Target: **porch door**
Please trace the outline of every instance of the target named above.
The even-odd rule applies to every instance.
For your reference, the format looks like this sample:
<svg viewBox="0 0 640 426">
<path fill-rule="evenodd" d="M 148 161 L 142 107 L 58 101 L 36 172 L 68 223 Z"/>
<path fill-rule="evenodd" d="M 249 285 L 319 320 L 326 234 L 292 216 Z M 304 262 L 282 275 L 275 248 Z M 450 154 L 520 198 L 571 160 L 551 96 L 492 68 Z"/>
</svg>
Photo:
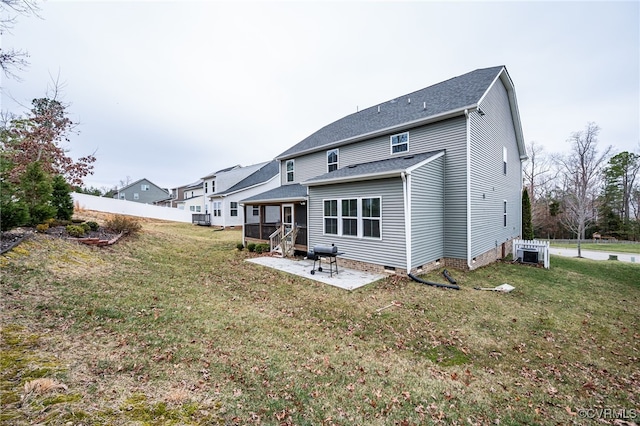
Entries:
<svg viewBox="0 0 640 426">
<path fill-rule="evenodd" d="M 282 223 L 284 226 L 284 230 L 285 234 L 292 230 L 294 223 L 294 208 L 293 204 L 282 204 Z"/>
</svg>

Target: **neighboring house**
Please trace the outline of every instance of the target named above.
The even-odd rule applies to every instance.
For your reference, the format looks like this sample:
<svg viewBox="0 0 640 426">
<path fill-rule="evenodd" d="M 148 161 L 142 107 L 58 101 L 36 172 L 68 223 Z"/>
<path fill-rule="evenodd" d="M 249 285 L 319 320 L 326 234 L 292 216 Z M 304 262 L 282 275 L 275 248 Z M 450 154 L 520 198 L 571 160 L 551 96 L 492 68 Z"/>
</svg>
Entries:
<svg viewBox="0 0 640 426">
<path fill-rule="evenodd" d="M 165 189 L 159 187 L 147 179 L 141 179 L 122 188 L 118 189 L 113 198 L 130 201 L 148 204 L 152 204 L 157 201 L 165 199 L 169 197 L 169 192 Z"/>
<path fill-rule="evenodd" d="M 162 200 L 156 201 L 154 204 L 161 206 L 173 208 L 178 208 L 177 202 L 184 199 L 184 194 L 185 188 L 189 185 L 183 185 L 183 186 L 172 188 L 170 192 L 169 197 Z"/>
<path fill-rule="evenodd" d="M 294 249 L 305 251 L 319 244 L 335 244 L 344 255 L 339 256 L 345 264 L 372 270 L 418 272 L 445 266 L 472 269 L 504 257 L 511 249 L 509 242 L 521 235 L 521 205 L 522 163 L 526 156 L 514 85 L 505 67 L 499 66 L 474 71 L 354 113 L 322 128 L 278 156 L 281 166 L 281 187 L 242 200 L 246 212 L 258 210 L 259 223 L 244 222 L 244 241 L 267 241 L 279 232 L 281 237 L 288 229 L 298 229 Z"/>
<path fill-rule="evenodd" d="M 226 190 L 221 189 L 227 183 L 242 175 L 240 171 L 255 170 L 253 166 L 235 169 L 217 175 L 216 189 L 220 190 L 208 196 L 209 208 L 211 215 L 211 226 L 231 227 L 242 226 L 245 220 L 244 210 L 240 204 L 240 200 L 280 186 L 279 176 L 280 166 L 278 161 L 272 161 L 268 163 L 262 163 L 261 167 Z M 248 212 L 248 221 L 252 221 L 258 217 L 258 212 L 253 209 Z"/>
<path fill-rule="evenodd" d="M 183 198 L 176 201 L 177 208 L 180 209 L 189 211 L 193 213 L 206 213 L 206 206 L 203 185 L 203 180 L 199 178 L 199 180 L 190 184 L 185 186 L 183 192 Z"/>
</svg>

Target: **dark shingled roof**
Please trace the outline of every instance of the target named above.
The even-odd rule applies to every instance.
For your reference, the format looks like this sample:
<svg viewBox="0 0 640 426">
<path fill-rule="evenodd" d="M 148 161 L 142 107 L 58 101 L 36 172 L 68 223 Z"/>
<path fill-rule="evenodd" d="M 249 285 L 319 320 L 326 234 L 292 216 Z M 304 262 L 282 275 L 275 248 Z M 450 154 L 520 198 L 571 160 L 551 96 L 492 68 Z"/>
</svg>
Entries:
<svg viewBox="0 0 640 426">
<path fill-rule="evenodd" d="M 213 196 L 230 194 L 242 190 L 268 181 L 279 173 L 279 162 L 274 160 L 268 163 L 244 179 L 225 191 L 213 195 Z"/>
<path fill-rule="evenodd" d="M 419 163 L 444 152 L 443 150 L 424 153 L 409 155 L 359 164 L 350 165 L 322 175 L 310 179 L 304 182 L 305 185 L 312 185 L 316 182 L 330 183 L 333 180 L 339 181 L 366 176 L 372 176 L 390 174 L 397 172 L 398 174 Z"/>
<path fill-rule="evenodd" d="M 367 134 L 418 120 L 436 116 L 468 107 L 475 106 L 504 68 L 502 65 L 473 71 L 450 79 L 352 114 L 338 120 L 322 128 L 281 154 L 276 158 L 281 159 L 294 156 L 302 152 L 320 149 L 325 145 Z M 422 106 L 426 103 L 426 109 Z"/>
<path fill-rule="evenodd" d="M 283 185 L 279 187 L 251 197 L 243 200 L 240 202 L 246 204 L 257 203 L 276 202 L 285 201 L 302 200 L 306 199 L 307 193 L 307 189 L 299 184 L 291 184 L 289 185 Z"/>
</svg>

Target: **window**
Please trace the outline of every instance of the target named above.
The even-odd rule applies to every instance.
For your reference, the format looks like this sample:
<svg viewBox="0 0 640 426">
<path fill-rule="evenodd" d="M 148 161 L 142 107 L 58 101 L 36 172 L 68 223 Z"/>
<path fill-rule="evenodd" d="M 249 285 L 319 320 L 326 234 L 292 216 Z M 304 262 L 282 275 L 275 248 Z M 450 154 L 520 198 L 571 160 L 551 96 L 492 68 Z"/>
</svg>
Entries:
<svg viewBox="0 0 640 426">
<path fill-rule="evenodd" d="M 372 197 L 370 198 L 364 198 L 333 200 L 324 200 L 324 234 L 348 236 L 360 238 L 370 238 L 381 239 L 381 197 Z"/>
<path fill-rule="evenodd" d="M 503 174 L 507 175 L 507 148 L 505 147 L 503 147 Z"/>
<path fill-rule="evenodd" d="M 259 216 L 259 206 L 252 206 L 252 215 L 255 216 Z"/>
<path fill-rule="evenodd" d="M 133 195 L 133 199 L 135 200 L 139 200 L 139 193 L 134 193 Z"/>
<path fill-rule="evenodd" d="M 208 193 L 208 182 L 204 182 L 204 187 L 205 193 Z"/>
<path fill-rule="evenodd" d="M 342 200 L 341 204 L 342 226 L 342 235 L 358 236 L 358 204 L 357 199 L 348 199 L 346 200 Z"/>
<path fill-rule="evenodd" d="M 144 191 L 148 191 L 150 188 L 150 186 L 146 184 L 141 184 L 141 190 Z"/>
<path fill-rule="evenodd" d="M 328 172 L 331 172 L 338 169 L 338 149 L 335 149 L 327 151 L 327 162 Z"/>
<path fill-rule="evenodd" d="M 505 200 L 503 200 L 503 226 L 506 227 L 507 225 L 507 201 Z"/>
<path fill-rule="evenodd" d="M 293 182 L 294 180 L 294 160 L 288 160 L 286 163 L 286 181 L 289 182 Z"/>
<path fill-rule="evenodd" d="M 324 233 L 329 234 L 338 235 L 338 200 L 324 200 Z"/>
<path fill-rule="evenodd" d="M 221 202 L 213 202 L 213 215 L 216 217 L 220 217 L 222 216 L 221 211 Z"/>
<path fill-rule="evenodd" d="M 230 216 L 235 217 L 239 216 L 238 215 L 238 203 L 236 202 L 230 202 Z"/>
<path fill-rule="evenodd" d="M 215 193 L 215 181 L 214 179 L 211 183 L 211 189 L 212 193 Z"/>
<path fill-rule="evenodd" d="M 190 206 L 190 211 L 195 212 L 201 212 L 201 206 Z"/>
<path fill-rule="evenodd" d="M 125 197 L 125 193 L 119 193 L 119 199 L 123 199 L 124 201 Z"/>
<path fill-rule="evenodd" d="M 406 152 L 408 152 L 409 132 L 403 133 L 391 136 L 391 154 Z"/>
<path fill-rule="evenodd" d="M 362 207 L 363 237 L 380 238 L 380 219 L 381 215 L 380 198 L 364 198 L 362 201 Z"/>
</svg>

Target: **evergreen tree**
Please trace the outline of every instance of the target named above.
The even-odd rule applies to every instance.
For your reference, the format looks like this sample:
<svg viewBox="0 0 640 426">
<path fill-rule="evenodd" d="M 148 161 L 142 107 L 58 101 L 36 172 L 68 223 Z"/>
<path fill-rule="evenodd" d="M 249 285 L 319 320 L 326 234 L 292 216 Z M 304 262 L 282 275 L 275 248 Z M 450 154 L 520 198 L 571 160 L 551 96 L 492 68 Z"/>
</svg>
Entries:
<svg viewBox="0 0 640 426">
<path fill-rule="evenodd" d="M 527 188 L 524 188 L 522 195 L 522 227 L 523 239 L 528 240 L 534 240 L 534 235 L 532 219 L 531 205 L 529 196 Z"/>
<path fill-rule="evenodd" d="M 54 177 L 52 184 L 52 192 L 51 205 L 57 209 L 56 218 L 63 220 L 70 220 L 73 214 L 74 208 L 73 200 L 70 193 L 72 188 L 60 174 Z"/>
<path fill-rule="evenodd" d="M 26 203 L 29 213 L 29 225 L 36 225 L 42 223 L 46 220 L 55 217 L 56 213 L 56 208 L 51 205 L 52 186 L 50 177 L 43 171 L 40 163 L 36 161 L 28 165 L 20 183 L 21 195 L 22 200 Z"/>
</svg>

